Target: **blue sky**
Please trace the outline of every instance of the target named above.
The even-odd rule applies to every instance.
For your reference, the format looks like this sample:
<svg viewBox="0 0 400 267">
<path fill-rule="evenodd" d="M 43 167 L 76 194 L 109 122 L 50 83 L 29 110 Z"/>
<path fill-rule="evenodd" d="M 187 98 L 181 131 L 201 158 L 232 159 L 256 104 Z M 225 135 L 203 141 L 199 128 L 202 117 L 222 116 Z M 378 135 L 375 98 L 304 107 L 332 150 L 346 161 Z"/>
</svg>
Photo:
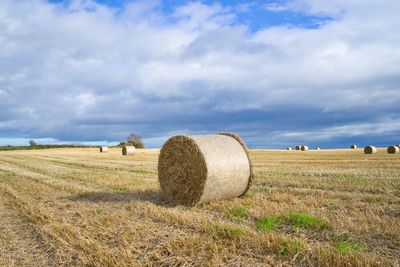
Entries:
<svg viewBox="0 0 400 267">
<path fill-rule="evenodd" d="M 5 0 L 0 3 L 0 139 L 0 145 L 13 144 L 26 144 L 30 138 L 42 143 L 112 144 L 124 140 L 132 132 L 140 133 L 148 147 L 160 147 L 167 138 L 176 134 L 202 134 L 223 131 L 233 131 L 241 135 L 250 147 L 267 148 L 280 148 L 302 144 L 326 148 L 347 147 L 352 143 L 384 146 L 400 142 L 400 55 L 399 50 L 400 2 L 392 0 L 365 0 L 333 1 L 312 0 L 262 1 L 172 1 L 86 0 L 57 1 L 33 0 L 19 1 Z"/>
</svg>

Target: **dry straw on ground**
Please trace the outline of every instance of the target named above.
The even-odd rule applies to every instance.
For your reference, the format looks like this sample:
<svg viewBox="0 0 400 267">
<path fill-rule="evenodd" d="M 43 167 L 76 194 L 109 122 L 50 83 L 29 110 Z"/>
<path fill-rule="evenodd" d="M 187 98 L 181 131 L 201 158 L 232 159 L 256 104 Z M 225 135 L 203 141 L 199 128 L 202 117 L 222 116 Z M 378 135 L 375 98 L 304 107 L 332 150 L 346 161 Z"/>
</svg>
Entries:
<svg viewBox="0 0 400 267">
<path fill-rule="evenodd" d="M 252 169 L 250 159 L 247 152 L 247 148 L 238 136 L 230 133 L 223 133 L 216 135 L 181 136 L 175 136 L 169 139 L 164 145 L 160 153 L 158 166 L 159 180 L 164 196 L 170 201 L 176 204 L 189 205 L 194 205 L 222 199 L 227 199 L 243 195 L 247 192 L 252 178 Z"/>
<path fill-rule="evenodd" d="M 377 153 L 377 148 L 374 146 L 366 146 L 364 149 L 364 153 L 367 154 L 373 154 Z"/>
<path fill-rule="evenodd" d="M 122 155 L 127 155 L 136 153 L 135 152 L 135 146 L 123 146 L 122 149 Z"/>
<path fill-rule="evenodd" d="M 392 154 L 396 154 L 400 152 L 400 148 L 398 146 L 394 145 L 393 146 L 389 146 L 387 149 L 387 153 Z"/>
<path fill-rule="evenodd" d="M 351 149 L 357 149 L 357 145 L 353 144 L 352 146 L 351 144 Z"/>
<path fill-rule="evenodd" d="M 251 187 L 245 197 L 219 201 L 191 208 L 171 207 L 160 196 L 157 169 L 159 149 L 144 149 L 135 154 L 135 160 L 127 160 L 118 149 L 111 149 L 108 153 L 98 154 L 98 148 L 62 148 L 13 151 L 0 151 L 0 266 L 116 266 L 120 267 L 137 266 L 380 266 L 400 266 L 400 242 L 400 154 L 380 153 L 366 156 L 362 153 L 347 149 L 323 149 L 317 153 L 294 153 L 284 150 L 249 150 L 255 172 Z M 317 225 L 304 228 L 297 226 L 297 222 L 284 219 L 293 212 L 303 212 L 325 221 L 331 227 L 322 229 Z M 277 222 L 276 226 L 266 232 L 260 230 L 257 224 L 264 216 L 267 222 Z"/>
<path fill-rule="evenodd" d="M 304 151 L 305 151 L 309 150 L 308 146 L 301 146 L 301 150 Z"/>
<path fill-rule="evenodd" d="M 108 146 L 101 146 L 100 149 L 101 154 L 102 153 L 110 151 L 109 150 Z"/>
</svg>

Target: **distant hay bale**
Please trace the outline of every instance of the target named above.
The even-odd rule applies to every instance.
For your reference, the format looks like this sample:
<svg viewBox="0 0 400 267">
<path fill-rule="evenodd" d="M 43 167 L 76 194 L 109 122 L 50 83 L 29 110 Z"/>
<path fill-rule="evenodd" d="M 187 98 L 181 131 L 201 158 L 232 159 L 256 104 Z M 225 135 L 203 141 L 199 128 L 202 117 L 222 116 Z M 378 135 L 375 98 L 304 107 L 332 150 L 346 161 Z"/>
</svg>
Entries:
<svg viewBox="0 0 400 267">
<path fill-rule="evenodd" d="M 364 153 L 367 154 L 373 154 L 377 153 L 377 148 L 374 146 L 366 146 L 364 149 Z"/>
<path fill-rule="evenodd" d="M 164 196 L 172 203 L 191 206 L 216 200 L 233 198 L 245 194 L 249 188 L 253 176 L 251 162 L 245 145 L 238 135 L 227 133 L 221 133 L 216 135 L 175 136 L 170 138 L 163 146 L 160 153 L 158 164 L 159 182 Z"/>
<path fill-rule="evenodd" d="M 400 152 L 400 148 L 396 145 L 392 145 L 394 146 L 389 146 L 387 149 L 387 153 L 392 154 L 396 154 Z"/>
<path fill-rule="evenodd" d="M 301 146 L 297 145 L 295 149 L 297 150 L 301 150 Z"/>
<path fill-rule="evenodd" d="M 351 149 L 357 149 L 357 145 L 353 144 L 351 145 Z"/>
<path fill-rule="evenodd" d="M 102 153 L 110 151 L 109 150 L 108 146 L 101 146 L 100 149 L 101 154 Z"/>
<path fill-rule="evenodd" d="M 304 151 L 305 151 L 309 150 L 308 146 L 301 146 L 301 150 Z"/>
<path fill-rule="evenodd" d="M 291 147 L 287 147 L 286 150 L 292 150 L 292 148 Z"/>
<path fill-rule="evenodd" d="M 122 155 L 134 154 L 135 150 L 135 146 L 128 146 L 124 145 L 122 148 Z"/>
<path fill-rule="evenodd" d="M 316 147 L 315 150 L 320 150 L 320 147 Z"/>
</svg>

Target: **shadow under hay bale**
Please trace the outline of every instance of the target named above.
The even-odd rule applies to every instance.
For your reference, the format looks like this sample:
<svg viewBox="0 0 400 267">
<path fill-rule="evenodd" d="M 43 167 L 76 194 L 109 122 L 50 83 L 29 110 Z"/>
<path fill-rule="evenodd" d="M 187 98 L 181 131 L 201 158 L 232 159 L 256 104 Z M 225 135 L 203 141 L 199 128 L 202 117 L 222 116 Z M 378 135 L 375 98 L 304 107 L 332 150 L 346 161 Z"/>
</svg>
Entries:
<svg viewBox="0 0 400 267">
<path fill-rule="evenodd" d="M 109 150 L 108 146 L 101 146 L 100 148 L 100 152 L 103 153 L 110 151 Z"/>
<path fill-rule="evenodd" d="M 191 206 L 216 200 L 227 199 L 244 195 L 247 191 L 250 185 L 253 176 L 251 163 L 246 147 L 240 138 L 236 135 L 229 133 L 223 133 L 215 135 L 181 136 L 175 136 L 169 139 L 164 145 L 161 150 L 158 163 L 159 181 L 164 196 L 172 203 Z"/>
<path fill-rule="evenodd" d="M 387 153 L 392 154 L 398 154 L 400 152 L 400 148 L 398 146 L 394 145 L 395 146 L 389 146 L 387 149 Z"/>
<path fill-rule="evenodd" d="M 118 193 L 112 192 L 87 192 L 65 198 L 72 201 L 95 202 L 93 203 L 102 202 L 128 202 L 132 201 L 149 202 L 159 205 L 166 205 L 168 204 L 161 196 L 160 192 L 157 190 L 141 190 L 143 191 L 125 192 Z"/>
<path fill-rule="evenodd" d="M 125 155 L 123 156 L 134 154 L 136 149 L 135 146 L 125 146 L 125 144 L 122 148 L 122 155 Z"/>
<path fill-rule="evenodd" d="M 377 148 L 374 146 L 366 146 L 364 149 L 364 153 L 367 154 L 373 154 L 377 153 Z"/>
</svg>

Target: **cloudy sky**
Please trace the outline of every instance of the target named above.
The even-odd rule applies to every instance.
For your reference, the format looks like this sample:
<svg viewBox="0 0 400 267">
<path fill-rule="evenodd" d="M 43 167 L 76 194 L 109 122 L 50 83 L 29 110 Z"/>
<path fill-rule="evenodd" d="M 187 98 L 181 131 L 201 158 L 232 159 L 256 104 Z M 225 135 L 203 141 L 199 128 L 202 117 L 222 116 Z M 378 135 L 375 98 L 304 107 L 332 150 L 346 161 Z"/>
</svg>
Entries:
<svg viewBox="0 0 400 267">
<path fill-rule="evenodd" d="M 250 147 L 278 148 L 300 144 L 325 147 L 348 147 L 351 143 L 385 145 L 400 143 L 400 0 L 371 0 L 197 1 L 169 0 L 161 1 L 95 0 L 0 0 L 0 144 L 26 144 L 28 139 L 34 139 L 41 143 L 67 143 L 106 144 L 124 140 L 131 132 L 140 133 L 148 147 L 159 147 L 170 135 L 212 133 L 220 131 L 233 131 L 241 135 Z"/>
</svg>

